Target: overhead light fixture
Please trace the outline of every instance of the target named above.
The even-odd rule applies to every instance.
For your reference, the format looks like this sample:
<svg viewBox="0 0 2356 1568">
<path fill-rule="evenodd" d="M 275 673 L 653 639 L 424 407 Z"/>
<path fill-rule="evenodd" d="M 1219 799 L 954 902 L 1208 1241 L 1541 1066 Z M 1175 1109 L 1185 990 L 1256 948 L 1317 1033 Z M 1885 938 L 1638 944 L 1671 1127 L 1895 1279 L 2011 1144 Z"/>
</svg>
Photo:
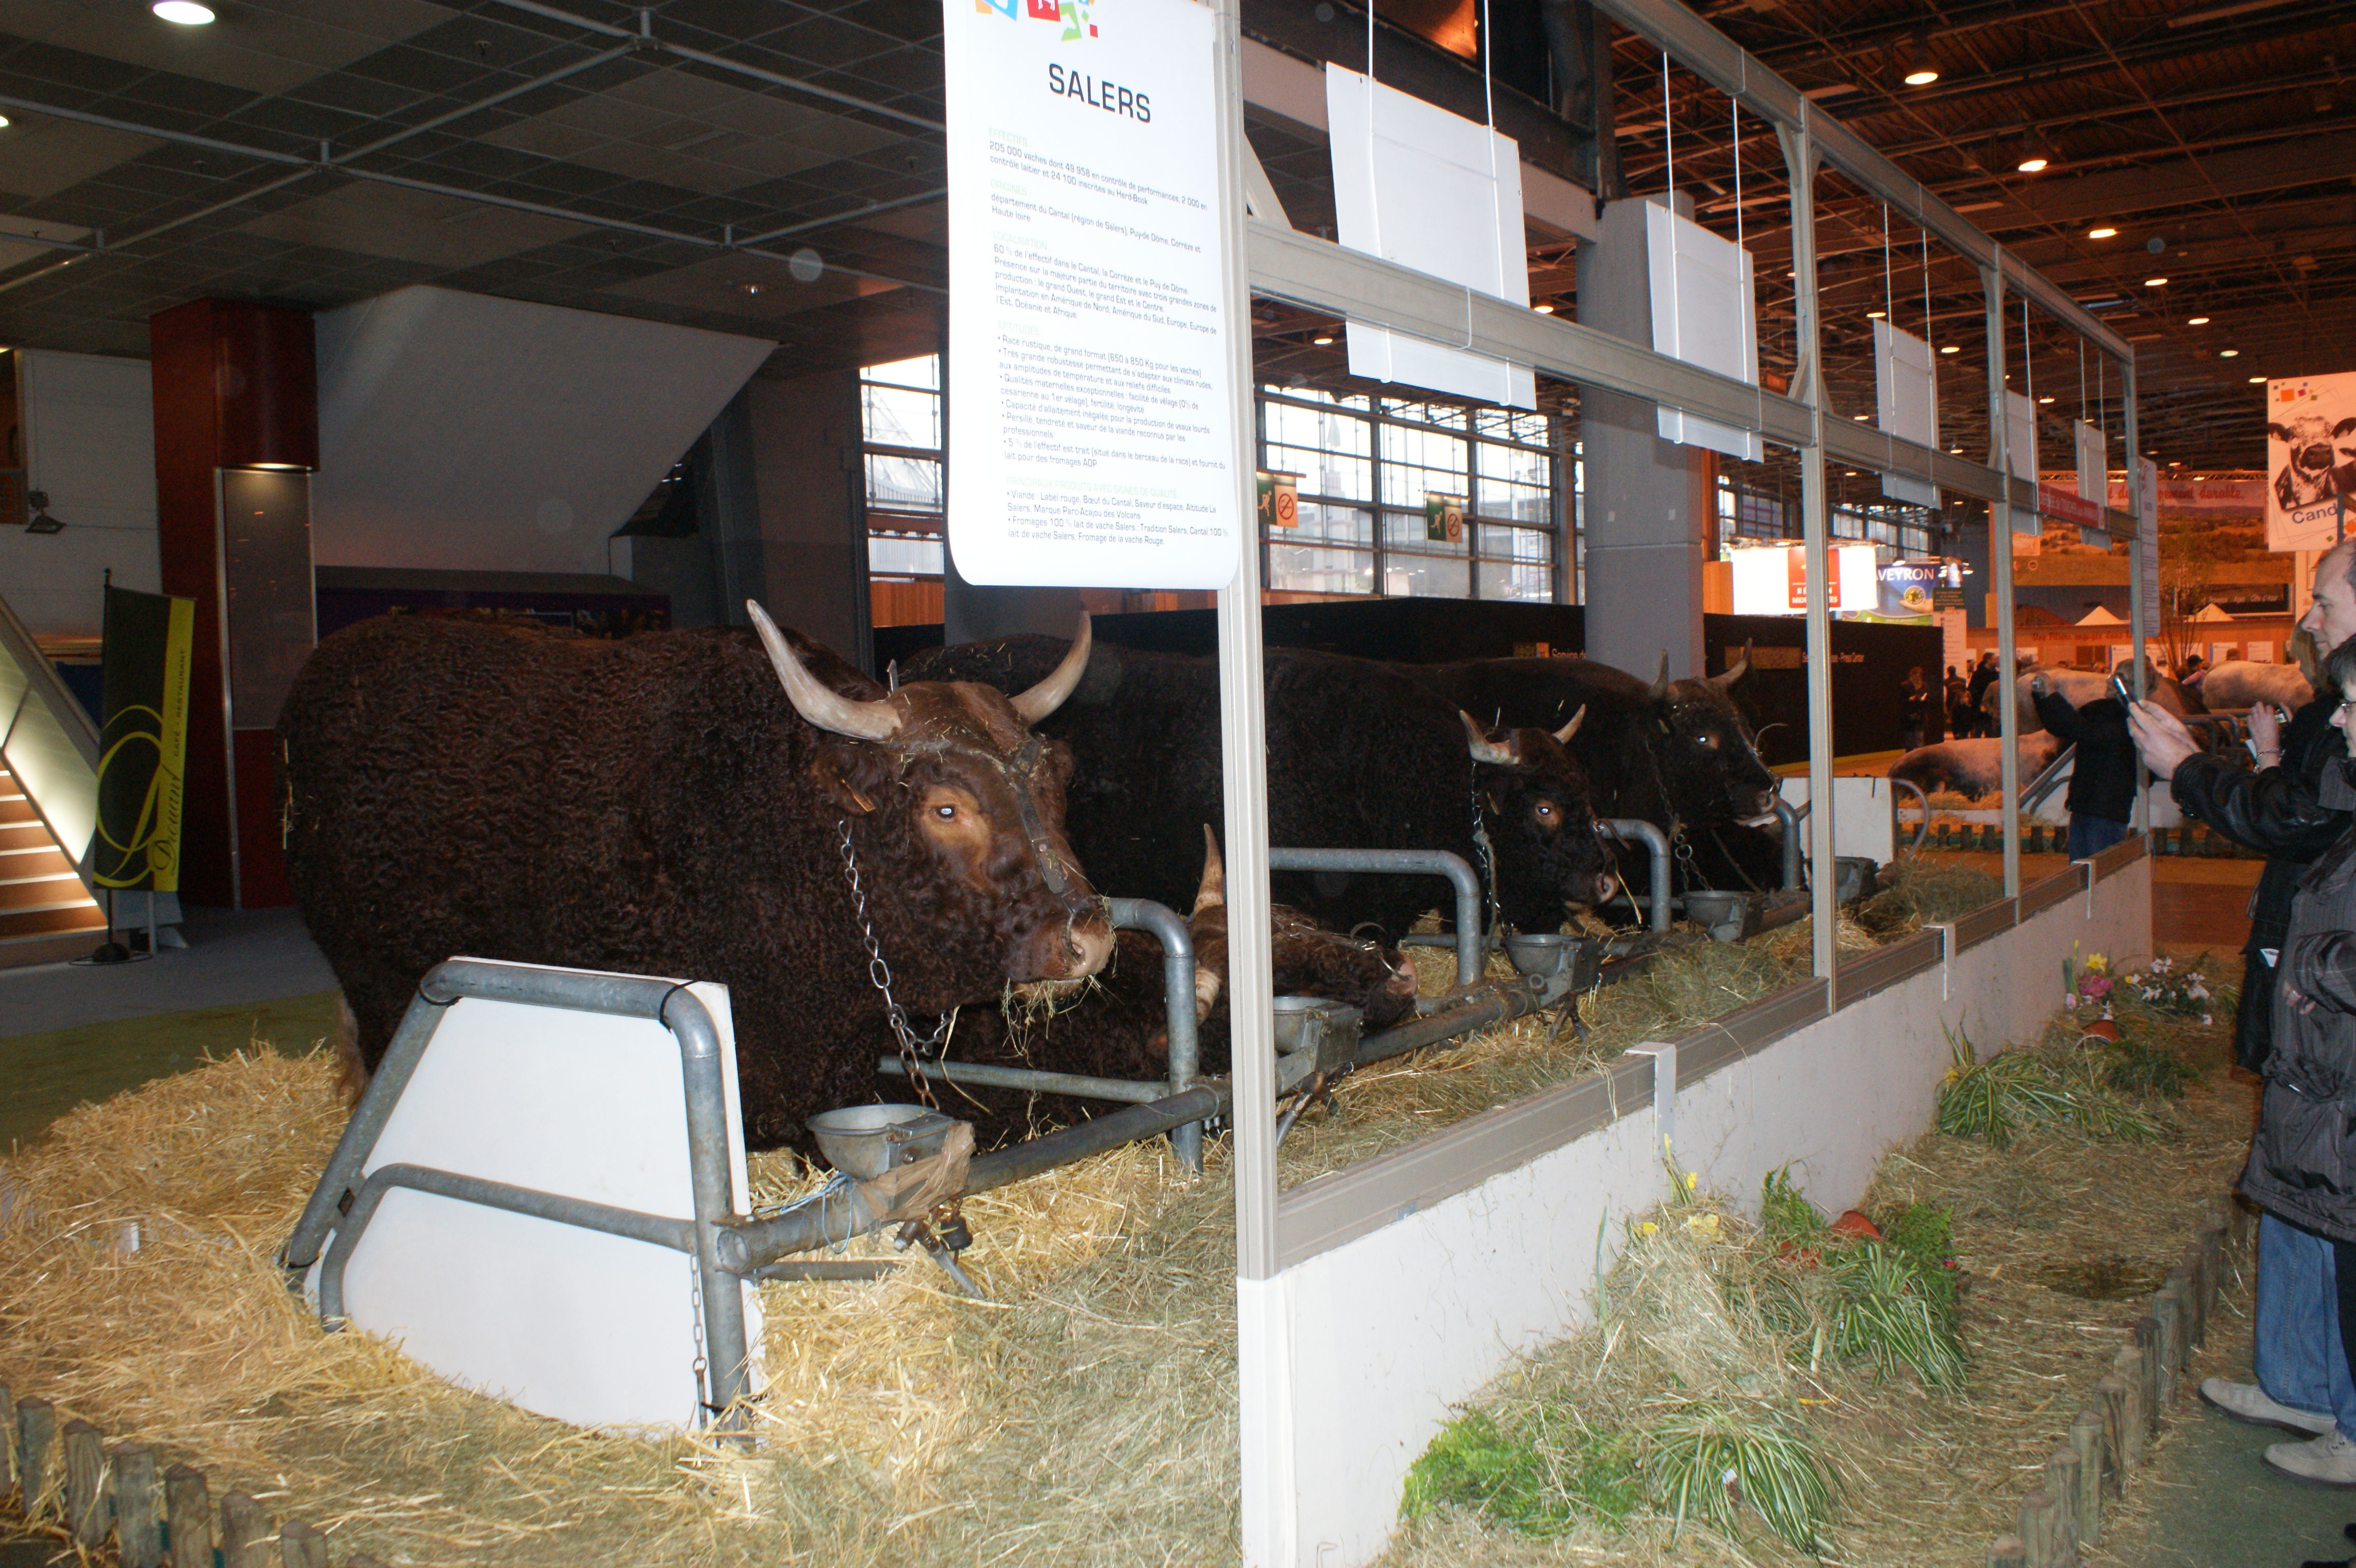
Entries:
<svg viewBox="0 0 2356 1568">
<path fill-rule="evenodd" d="M 2017 166 L 2018 173 L 2033 174 L 2041 172 L 2050 166 L 2051 161 L 2047 151 L 2035 143 L 2030 143 L 2024 147 Z"/>
<path fill-rule="evenodd" d="M 1552 303 L 1542 303 L 1533 307 L 1536 313 L 1551 315 L 1555 313 L 1556 307 Z"/>
<path fill-rule="evenodd" d="M 1851 416 L 1854 420 L 1861 422 L 1868 420 L 1869 416 L 1864 413 L 1860 413 Z"/>
<path fill-rule="evenodd" d="M 2248 382 L 2254 384 L 2262 384 L 2268 379 L 2263 375 L 2254 375 L 2247 378 Z"/>
<path fill-rule="evenodd" d="M 1960 455 L 1965 451 L 1962 446 L 1959 446 L 1949 448 L 1950 454 Z"/>
<path fill-rule="evenodd" d="M 0 128 L 6 128 L 11 123 L 5 114 L 0 114 Z"/>
<path fill-rule="evenodd" d="M 2144 282 L 2144 286 L 2150 287 L 2158 287 L 2166 285 L 2170 280 L 2165 275 L 2147 278 Z"/>
<path fill-rule="evenodd" d="M 1928 29 L 1917 29 L 1912 36 L 1910 45 L 1901 56 L 1903 84 L 1913 87 L 1926 86 L 1939 80 L 1941 73 L 1928 48 Z"/>
<path fill-rule="evenodd" d="M 2115 237 L 2119 231 L 2115 227 L 2104 226 L 2092 229 L 2088 232 L 2088 239 L 2098 241 Z"/>
<path fill-rule="evenodd" d="M 1951 344 L 1940 347 L 1939 352 L 1944 355 L 1950 355 L 1959 352 L 1959 346 Z"/>
<path fill-rule="evenodd" d="M 25 528 L 27 534 L 52 535 L 62 532 L 66 526 L 63 522 L 49 516 L 47 510 L 50 499 L 45 490 L 35 490 L 28 493 L 26 498 L 34 513 Z"/>
<path fill-rule="evenodd" d="M 2238 357 L 2240 353 L 2239 349 L 2228 348 L 2218 350 L 2218 357 L 2222 359 L 2230 359 Z"/>
<path fill-rule="evenodd" d="M 155 0 L 151 8 L 155 16 L 166 21 L 184 26 L 198 26 L 209 24 L 216 20 L 215 11 L 195 0 Z"/>
<path fill-rule="evenodd" d="M 2037 401 L 2040 404 L 2051 404 L 2055 400 L 2054 396 L 2050 394 L 2040 397 Z"/>
<path fill-rule="evenodd" d="M 1869 311 L 1867 315 L 1869 319 L 1886 319 L 1886 311 L 1877 309 Z"/>
<path fill-rule="evenodd" d="M 2203 315 L 2188 318 L 2187 325 L 2192 327 L 2205 326 L 2210 323 L 2211 317 Z"/>
<path fill-rule="evenodd" d="M 1324 346 L 1329 345 L 1334 340 L 1330 334 L 1322 334 L 1312 338 L 1312 343 L 1318 346 Z"/>
</svg>

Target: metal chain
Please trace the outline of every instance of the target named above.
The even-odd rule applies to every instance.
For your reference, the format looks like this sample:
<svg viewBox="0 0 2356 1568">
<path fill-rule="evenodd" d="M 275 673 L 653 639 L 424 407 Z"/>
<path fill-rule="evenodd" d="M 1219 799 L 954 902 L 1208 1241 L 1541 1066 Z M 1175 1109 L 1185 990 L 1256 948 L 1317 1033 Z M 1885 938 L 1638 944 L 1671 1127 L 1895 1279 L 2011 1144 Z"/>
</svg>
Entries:
<svg viewBox="0 0 2356 1568">
<path fill-rule="evenodd" d="M 1496 887 L 1496 875 L 1493 843 L 1486 830 L 1476 777 L 1470 792 L 1473 843 L 1482 860 L 1485 917 L 1489 929 L 1483 940 L 1498 936 L 1501 910 Z"/>
<path fill-rule="evenodd" d="M 707 1380 L 708 1364 L 704 1328 L 704 1315 L 700 1268 L 691 1257 L 690 1267 L 693 1355 L 691 1365 L 699 1399 L 707 1412 L 717 1413 L 711 1402 L 712 1391 Z"/>
<path fill-rule="evenodd" d="M 919 1038 L 911 1028 L 905 1012 L 893 993 L 891 972 L 868 918 L 866 900 L 856 862 L 848 818 L 839 821 L 840 849 L 868 958 L 868 979 L 884 996 L 887 1020 L 893 1029 L 903 1067 L 924 1105 L 937 1111 L 941 1108 L 920 1065 L 920 1058 L 937 1055 L 954 1024 L 957 1009 L 943 1014 L 930 1037 Z"/>
</svg>

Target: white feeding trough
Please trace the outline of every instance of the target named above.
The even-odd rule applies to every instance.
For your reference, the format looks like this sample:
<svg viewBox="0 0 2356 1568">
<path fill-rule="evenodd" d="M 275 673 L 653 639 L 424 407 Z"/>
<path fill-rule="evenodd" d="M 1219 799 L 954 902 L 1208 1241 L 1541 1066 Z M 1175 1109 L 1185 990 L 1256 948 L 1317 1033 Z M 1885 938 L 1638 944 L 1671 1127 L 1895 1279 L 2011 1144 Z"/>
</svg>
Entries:
<svg viewBox="0 0 2356 1568">
<path fill-rule="evenodd" d="M 749 1207 L 728 992 L 721 985 L 461 960 L 437 972 L 466 971 L 465 993 L 441 1006 L 412 1006 L 286 1251 L 325 1316 L 397 1342 L 408 1356 L 453 1380 L 583 1427 L 641 1430 L 701 1427 L 735 1393 L 759 1391 L 757 1291 L 713 1264 L 716 1225 Z"/>
</svg>

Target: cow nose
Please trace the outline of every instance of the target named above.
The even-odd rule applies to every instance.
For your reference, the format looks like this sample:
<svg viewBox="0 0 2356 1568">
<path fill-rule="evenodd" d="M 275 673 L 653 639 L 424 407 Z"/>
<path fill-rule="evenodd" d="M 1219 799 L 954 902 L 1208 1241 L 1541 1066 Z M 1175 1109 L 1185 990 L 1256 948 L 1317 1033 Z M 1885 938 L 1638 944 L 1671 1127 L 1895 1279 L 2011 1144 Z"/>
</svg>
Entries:
<svg viewBox="0 0 2356 1568">
<path fill-rule="evenodd" d="M 1058 978 L 1077 979 L 1098 972 L 1108 960 L 1114 945 L 1113 932 L 1108 921 L 1101 914 L 1093 914 L 1072 923 L 1067 929 L 1065 943 L 1068 959 Z"/>
<path fill-rule="evenodd" d="M 1613 897 L 1618 886 L 1617 878 L 1609 873 L 1596 875 L 1593 903 L 1599 906 L 1608 901 Z"/>
</svg>

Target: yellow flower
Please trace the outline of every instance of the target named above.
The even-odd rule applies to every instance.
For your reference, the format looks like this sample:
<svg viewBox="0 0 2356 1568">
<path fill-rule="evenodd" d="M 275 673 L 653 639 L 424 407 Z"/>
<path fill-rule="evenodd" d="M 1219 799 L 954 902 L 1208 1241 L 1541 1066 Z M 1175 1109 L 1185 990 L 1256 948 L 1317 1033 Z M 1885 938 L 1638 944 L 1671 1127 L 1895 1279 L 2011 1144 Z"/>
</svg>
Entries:
<svg viewBox="0 0 2356 1568">
<path fill-rule="evenodd" d="M 1681 1175 L 1681 1179 L 1687 1194 L 1692 1194 L 1697 1188 L 1698 1176 L 1696 1172 L 1687 1172 Z"/>
<path fill-rule="evenodd" d="M 1657 1223 L 1649 1220 L 1641 1222 L 1639 1229 L 1640 1234 L 1648 1237 L 1656 1233 L 1658 1230 Z"/>
<path fill-rule="evenodd" d="M 2104 954 L 2098 952 L 2087 956 L 2084 966 L 2088 972 L 2100 972 L 2107 970 L 2107 961 Z"/>
<path fill-rule="evenodd" d="M 1715 1239 L 1719 1233 L 1719 1217 L 1715 1213 L 1702 1213 L 1691 1217 L 1687 1222 L 1687 1229 L 1708 1238 Z"/>
</svg>

